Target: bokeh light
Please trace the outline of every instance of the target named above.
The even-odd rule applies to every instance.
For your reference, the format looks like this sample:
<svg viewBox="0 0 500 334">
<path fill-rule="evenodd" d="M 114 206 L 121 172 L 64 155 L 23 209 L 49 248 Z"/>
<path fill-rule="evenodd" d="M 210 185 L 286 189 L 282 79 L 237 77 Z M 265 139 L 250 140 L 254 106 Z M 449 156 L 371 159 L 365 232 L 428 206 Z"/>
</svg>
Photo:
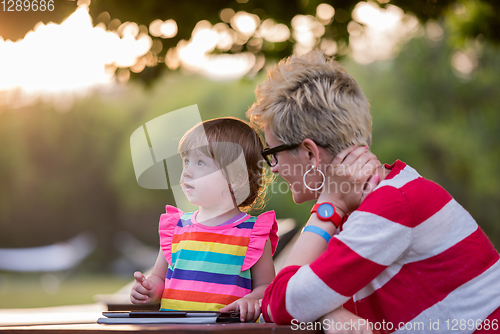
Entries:
<svg viewBox="0 0 500 334">
<path fill-rule="evenodd" d="M 251 36 L 255 31 L 260 23 L 260 19 L 257 15 L 248 13 L 243 11 L 239 11 L 231 19 L 231 26 L 236 30 L 240 32 L 246 36 Z"/>
<path fill-rule="evenodd" d="M 171 38 L 176 36 L 178 31 L 177 23 L 173 19 L 169 19 L 165 21 L 159 20 L 161 19 L 156 19 L 150 23 L 149 30 L 149 32 L 153 37 Z"/>
<path fill-rule="evenodd" d="M 304 54 L 308 52 L 314 48 L 318 42 L 320 37 L 324 35 L 325 31 L 325 27 L 318 21 L 312 16 L 308 15 L 296 15 L 292 20 L 291 24 L 293 29 L 293 33 L 292 35 L 296 42 L 294 46 L 294 52 L 298 54 Z"/>
<path fill-rule="evenodd" d="M 114 82 L 114 73 L 117 68 L 129 67 L 135 64 L 139 58 L 146 54 L 151 49 L 152 41 L 148 35 L 141 33 L 137 23 L 127 22 L 118 26 L 117 31 L 108 31 L 103 28 L 104 24 L 93 26 L 86 6 L 81 6 L 61 24 L 51 23 L 47 24 L 39 23 L 23 39 L 16 42 L 0 40 L 0 92 L 16 90 L 21 90 L 21 94 L 36 96 L 43 94 L 48 95 L 56 93 L 73 93 L 84 94 L 89 88 Z M 4 99 L 10 99 L 4 95 Z"/>
<path fill-rule="evenodd" d="M 178 28 L 176 23 L 175 20 L 171 19 L 167 20 L 162 24 L 162 25 L 160 30 L 163 38 L 170 38 L 175 37 L 176 33 L 177 35 Z"/>
<path fill-rule="evenodd" d="M 213 79 L 231 79 L 238 78 L 246 74 L 253 68 L 256 63 L 256 58 L 254 54 L 249 52 L 243 52 L 236 54 L 229 54 L 211 55 L 210 52 L 214 51 L 216 47 L 220 46 L 226 48 L 230 46 L 234 37 L 230 35 L 229 28 L 224 24 L 218 24 L 213 27 L 209 21 L 199 21 L 193 31 L 190 41 L 181 40 L 174 50 L 167 52 L 166 62 L 167 66 L 172 69 L 180 66 L 185 70 L 191 73 L 200 73 Z"/>
<path fill-rule="evenodd" d="M 316 11 L 316 16 L 322 24 L 326 25 L 327 24 L 331 23 L 335 13 L 335 8 L 330 5 L 325 3 L 321 3 L 323 4 L 318 5 Z"/>
<path fill-rule="evenodd" d="M 478 58 L 475 52 L 471 48 L 466 50 L 460 51 L 455 51 L 451 57 L 451 64 L 453 68 L 457 71 L 457 75 L 465 79 L 469 79 L 473 71 L 477 68 L 478 64 Z"/>
<path fill-rule="evenodd" d="M 390 58 L 396 53 L 401 42 L 412 37 L 420 27 L 415 17 L 404 13 L 401 8 L 389 4 L 381 8 L 374 2 L 359 2 L 352 12 L 352 20 L 348 23 L 349 45 L 325 33 L 333 21 L 344 22 L 350 20 L 351 14 L 341 8 L 335 8 L 326 2 L 316 6 L 316 15 L 295 15 L 290 22 L 278 23 L 274 18 L 267 18 L 261 21 L 260 15 L 265 18 L 265 12 L 256 10 L 252 13 L 225 8 L 219 12 L 220 22 L 213 24 L 208 21 L 200 21 L 193 29 L 190 40 L 181 40 L 174 46 L 165 51 L 162 39 L 177 37 L 179 27 L 173 18 L 153 20 L 148 27 L 132 22 L 122 22 L 105 11 L 98 16 L 94 27 L 88 12 L 89 0 L 80 0 L 81 6 L 61 24 L 39 24 L 21 40 L 16 42 L 0 40 L 0 99 L 13 101 L 20 94 L 45 95 L 57 92 L 85 92 L 88 88 L 127 82 L 132 72 L 140 73 L 147 67 L 164 63 L 170 70 L 180 69 L 192 73 L 199 73 L 217 79 L 232 79 L 254 73 L 265 65 L 265 58 L 260 52 L 282 49 L 287 41 L 293 43 L 294 53 L 303 54 L 315 48 L 321 48 L 327 55 L 346 54 L 349 49 L 354 60 L 363 64 Z M 472 52 L 459 51 L 450 60 L 457 73 L 469 73 L 475 69 L 477 61 Z M 429 20 L 424 29 L 430 42 L 439 43 L 443 37 L 443 30 L 437 22 Z"/>
<path fill-rule="evenodd" d="M 261 24 L 258 31 L 258 35 L 268 41 L 274 43 L 287 41 L 290 37 L 290 29 L 284 24 L 278 24 L 272 19 L 265 19 Z"/>
<path fill-rule="evenodd" d="M 229 8 L 226 8 L 222 10 L 219 15 L 222 21 L 228 23 L 230 23 L 232 18 L 235 14 L 235 12 L 233 9 Z"/>
<path fill-rule="evenodd" d="M 418 20 L 413 16 L 409 14 L 405 14 L 401 8 L 391 5 L 381 8 L 374 3 L 368 2 L 359 2 L 355 7 L 352 13 L 353 21 L 349 22 L 348 26 L 348 30 L 350 34 L 350 45 L 352 52 L 352 57 L 358 62 L 366 64 L 378 60 L 382 60 L 390 58 L 394 55 L 397 50 L 399 45 L 403 40 L 410 39 L 417 32 L 419 27 Z"/>
<path fill-rule="evenodd" d="M 443 39 L 444 35 L 444 33 L 443 29 L 437 22 L 433 20 L 430 20 L 426 23 L 425 28 L 426 34 L 429 39 L 434 42 L 439 42 Z"/>
</svg>

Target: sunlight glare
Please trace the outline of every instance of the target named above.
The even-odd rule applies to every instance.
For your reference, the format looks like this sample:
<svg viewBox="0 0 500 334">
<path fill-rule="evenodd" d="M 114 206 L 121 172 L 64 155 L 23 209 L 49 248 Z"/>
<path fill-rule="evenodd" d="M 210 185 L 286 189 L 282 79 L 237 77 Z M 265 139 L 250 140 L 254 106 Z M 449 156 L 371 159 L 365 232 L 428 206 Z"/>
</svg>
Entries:
<svg viewBox="0 0 500 334">
<path fill-rule="evenodd" d="M 221 45 L 227 48 L 234 39 L 231 35 L 228 27 L 224 23 L 220 23 L 213 26 L 207 21 L 199 21 L 193 31 L 190 41 L 182 40 L 177 44 L 176 49 L 172 49 L 167 52 L 166 63 L 169 68 L 173 69 L 179 67 L 191 73 L 199 73 L 216 80 L 239 78 L 249 72 L 256 65 L 256 58 L 251 52 L 244 52 L 237 54 L 223 54 L 215 55 L 209 54 L 217 47 Z"/>
<path fill-rule="evenodd" d="M 254 33 L 260 23 L 260 18 L 256 15 L 241 11 L 235 14 L 231 19 L 231 24 L 235 30 L 240 32 L 245 35 L 250 36 Z"/>
<path fill-rule="evenodd" d="M 444 31 L 442 27 L 437 22 L 433 20 L 430 20 L 426 22 L 425 28 L 426 34 L 429 39 L 434 42 L 438 42 L 442 40 L 444 36 Z"/>
<path fill-rule="evenodd" d="M 266 19 L 260 24 L 258 31 L 258 36 L 260 36 L 266 40 L 273 43 L 282 42 L 287 41 L 290 37 L 290 29 L 284 24 L 278 24 L 272 19 Z"/>
<path fill-rule="evenodd" d="M 163 38 L 170 38 L 175 37 L 178 31 L 177 23 L 172 19 L 168 19 L 170 20 L 166 20 L 161 26 L 160 30 Z"/>
<path fill-rule="evenodd" d="M 335 9 L 330 5 L 325 3 L 321 3 L 323 4 L 318 5 L 316 11 L 316 15 L 320 22 L 326 25 L 327 24 L 331 23 L 332 20 L 335 13 Z"/>
<path fill-rule="evenodd" d="M 237 79 L 248 73 L 253 67 L 256 61 L 255 57 L 252 53 L 246 52 L 242 52 L 244 53 L 234 54 L 208 55 L 204 64 L 200 72 L 207 77 L 217 80 Z"/>
<path fill-rule="evenodd" d="M 314 46 L 318 43 L 319 39 L 324 35 L 325 31 L 325 27 L 312 16 L 308 15 L 297 15 L 293 17 L 291 24 L 293 29 L 293 33 L 292 35 L 296 42 L 294 46 L 294 52 L 298 54 L 304 54 L 312 50 Z"/>
<path fill-rule="evenodd" d="M 322 39 L 320 43 L 320 49 L 324 51 L 326 55 L 331 56 L 335 55 L 337 53 L 338 49 L 337 43 L 333 40 L 328 39 L 324 38 L 326 39 Z"/>
<path fill-rule="evenodd" d="M 15 42 L 0 40 L 0 91 L 5 91 L 18 89 L 25 93 L 37 95 L 59 93 L 63 92 L 80 94 L 94 86 L 112 83 L 114 72 L 108 69 L 115 67 L 128 67 L 134 65 L 140 57 L 148 52 L 152 44 L 151 38 L 143 33 L 139 33 L 139 27 L 135 23 L 127 22 L 120 26 L 119 31 L 124 37 L 119 37 L 117 32 L 106 31 L 101 24 L 93 28 L 87 6 L 79 8 L 64 21 L 60 24 L 48 23 L 49 24 L 38 23 L 22 40 Z"/>
<path fill-rule="evenodd" d="M 220 17 L 222 21 L 226 23 L 230 23 L 231 19 L 235 14 L 235 12 L 233 9 L 229 8 L 224 8 L 220 13 Z"/>
<path fill-rule="evenodd" d="M 131 36 L 135 38 L 139 33 L 139 27 L 137 23 L 133 22 L 125 22 L 118 28 L 117 33 L 121 36 Z"/>
<path fill-rule="evenodd" d="M 163 21 L 159 19 L 156 19 L 150 23 L 149 30 L 149 31 L 151 35 L 156 37 L 160 37 L 162 33 L 161 30 L 162 24 L 163 26 Z"/>
<path fill-rule="evenodd" d="M 411 37 L 418 31 L 419 25 L 417 19 L 412 15 L 404 13 L 402 9 L 393 5 L 387 5 L 385 9 L 371 2 L 359 2 L 355 7 L 352 13 L 353 20 L 348 25 L 348 30 L 350 34 L 349 40 L 353 58 L 360 63 L 367 64 L 377 60 L 382 60 L 390 58 L 394 55 L 400 42 Z"/>
<path fill-rule="evenodd" d="M 218 36 L 217 49 L 224 52 L 229 51 L 233 44 L 235 39 L 233 36 L 234 31 L 231 31 L 227 24 L 221 22 L 214 25 L 214 29 L 218 32 Z"/>
<path fill-rule="evenodd" d="M 165 38 L 171 38 L 176 36 L 178 31 L 178 29 L 176 21 L 172 19 L 169 19 L 165 21 L 159 20 L 161 19 L 157 19 L 153 21 L 152 21 L 149 26 L 149 32 L 152 36 Z"/>
<path fill-rule="evenodd" d="M 385 9 L 379 8 L 376 4 L 369 2 L 359 2 L 356 6 L 352 14 L 353 18 L 358 22 L 367 25 L 373 26 L 380 30 L 393 29 L 401 20 L 404 13 L 402 9 L 398 7 L 389 5 Z"/>
<path fill-rule="evenodd" d="M 477 68 L 478 64 L 478 59 L 476 53 L 471 49 L 461 51 L 457 51 L 452 55 L 451 60 L 452 67 L 457 71 L 458 71 L 457 75 L 464 79 L 470 79 L 472 72 Z"/>
</svg>

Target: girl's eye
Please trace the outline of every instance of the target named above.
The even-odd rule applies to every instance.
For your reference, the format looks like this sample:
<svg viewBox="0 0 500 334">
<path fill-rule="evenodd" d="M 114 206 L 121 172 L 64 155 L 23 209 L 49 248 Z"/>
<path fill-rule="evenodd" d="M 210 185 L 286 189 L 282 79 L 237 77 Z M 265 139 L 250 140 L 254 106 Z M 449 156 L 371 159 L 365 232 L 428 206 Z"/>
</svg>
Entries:
<svg viewBox="0 0 500 334">
<path fill-rule="evenodd" d="M 186 167 L 189 163 L 189 160 L 187 159 L 184 160 L 184 164 Z"/>
<path fill-rule="evenodd" d="M 199 160 L 198 163 L 199 166 L 205 165 L 205 163 L 201 160 Z"/>
</svg>

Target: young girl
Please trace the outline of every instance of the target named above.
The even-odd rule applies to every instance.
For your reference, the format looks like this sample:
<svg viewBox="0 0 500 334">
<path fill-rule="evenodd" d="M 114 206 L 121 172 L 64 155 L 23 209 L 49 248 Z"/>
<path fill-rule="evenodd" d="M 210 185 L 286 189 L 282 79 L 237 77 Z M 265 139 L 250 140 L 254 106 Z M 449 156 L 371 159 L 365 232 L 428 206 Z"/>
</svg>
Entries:
<svg viewBox="0 0 500 334">
<path fill-rule="evenodd" d="M 188 131 L 180 141 L 179 148 L 183 162 L 183 170 L 180 182 L 183 191 L 189 202 L 198 206 L 199 210 L 192 213 L 184 213 L 176 207 L 167 206 L 165 214 L 160 216 L 159 229 L 161 250 L 151 275 L 147 278 L 140 272 L 133 273 L 136 280 L 131 291 L 131 301 L 135 304 L 145 304 L 161 302 L 161 310 L 219 311 L 224 312 L 239 310 L 242 321 L 257 321 L 261 312 L 259 302 L 266 288 L 275 276 L 275 272 L 272 257 L 277 245 L 277 225 L 274 211 L 264 213 L 257 217 L 253 217 L 241 211 L 255 207 L 255 203 L 262 200 L 263 190 L 263 165 L 260 153 L 263 149 L 262 141 L 255 131 L 246 123 L 234 118 L 221 118 L 203 122 Z"/>
</svg>

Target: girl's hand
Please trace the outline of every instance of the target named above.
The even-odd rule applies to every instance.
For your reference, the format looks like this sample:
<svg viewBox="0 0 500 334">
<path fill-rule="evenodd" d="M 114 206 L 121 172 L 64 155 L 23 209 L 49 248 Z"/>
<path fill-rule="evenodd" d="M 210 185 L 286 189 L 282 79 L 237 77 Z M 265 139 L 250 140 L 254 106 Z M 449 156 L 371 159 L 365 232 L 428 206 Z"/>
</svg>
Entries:
<svg viewBox="0 0 500 334">
<path fill-rule="evenodd" d="M 133 284 L 130 296 L 131 302 L 134 304 L 147 304 L 155 302 L 159 300 L 156 295 L 157 295 L 156 291 L 158 290 L 154 281 L 148 279 L 140 272 L 138 271 L 134 273 L 135 283 Z"/>
<path fill-rule="evenodd" d="M 260 316 L 261 310 L 260 304 L 259 300 L 251 298 L 243 297 L 224 307 L 219 312 L 230 312 L 239 310 L 240 314 L 240 320 L 243 322 L 253 321 L 254 322 L 258 320 Z"/>
<path fill-rule="evenodd" d="M 325 169 L 325 186 L 317 202 L 330 202 L 334 204 L 336 208 L 345 214 L 349 214 L 358 208 L 364 198 L 375 188 L 379 180 L 379 176 L 375 175 L 376 171 L 381 165 L 376 156 L 366 147 L 351 147 L 340 152 Z"/>
</svg>

